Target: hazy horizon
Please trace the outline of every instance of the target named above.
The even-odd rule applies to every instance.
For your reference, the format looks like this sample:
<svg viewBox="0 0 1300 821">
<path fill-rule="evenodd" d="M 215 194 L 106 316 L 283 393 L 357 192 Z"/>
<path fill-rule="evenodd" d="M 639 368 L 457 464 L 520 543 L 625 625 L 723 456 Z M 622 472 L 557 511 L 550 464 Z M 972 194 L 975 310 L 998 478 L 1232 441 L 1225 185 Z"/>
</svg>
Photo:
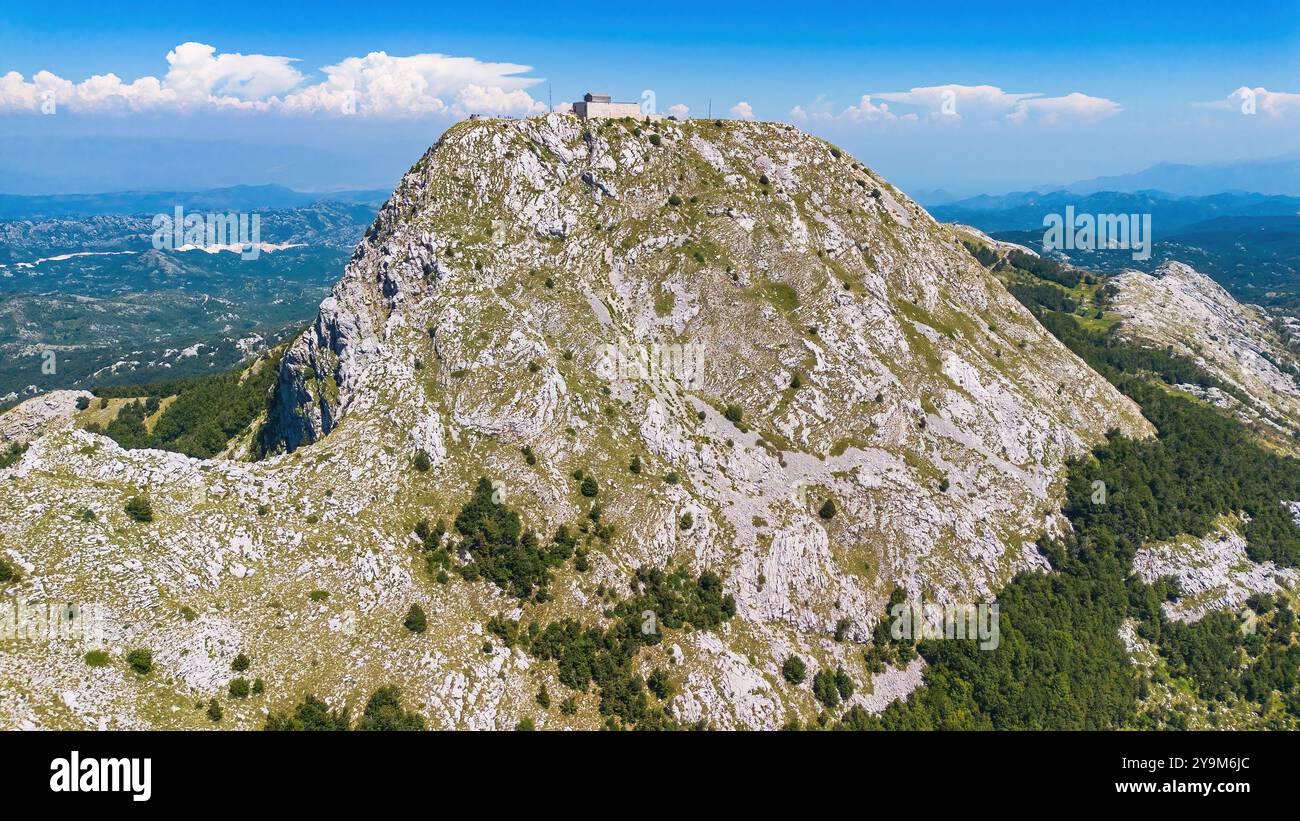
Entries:
<svg viewBox="0 0 1300 821">
<path fill-rule="evenodd" d="M 1096 26 L 1097 11 L 1042 7 L 1028 20 L 1020 10 L 941 3 L 925 16 L 898 9 L 844 10 L 814 1 L 795 19 L 771 3 L 720 4 L 682 16 L 671 9 L 555 9 L 540 24 L 531 5 L 506 9 L 431 9 L 401 2 L 368 12 L 363 34 L 346 6 L 325 5 L 309 16 L 235 2 L 221 19 L 192 21 L 165 4 L 147 4 L 128 21 L 94 4 L 72 2 L 51 13 L 15 7 L 0 24 L 0 191 L 17 194 L 90 193 L 132 189 L 191 190 L 239 184 L 280 184 L 301 190 L 390 188 L 448 126 L 474 112 L 524 116 L 563 106 L 588 90 L 605 91 L 669 114 L 785 121 L 840 144 L 906 191 L 947 191 L 956 196 L 1024 190 L 1140 171 L 1160 163 L 1214 164 L 1294 154 L 1300 107 L 1300 19 L 1294 2 L 1266 3 L 1255 8 L 1191 9 L 1166 1 L 1110 12 L 1105 26 Z"/>
</svg>

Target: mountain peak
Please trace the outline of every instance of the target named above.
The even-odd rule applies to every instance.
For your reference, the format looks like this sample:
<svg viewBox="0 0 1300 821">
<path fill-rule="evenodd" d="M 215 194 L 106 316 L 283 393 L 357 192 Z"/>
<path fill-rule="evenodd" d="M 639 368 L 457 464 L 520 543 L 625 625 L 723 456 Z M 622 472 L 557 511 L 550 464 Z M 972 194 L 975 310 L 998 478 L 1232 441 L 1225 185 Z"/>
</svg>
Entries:
<svg viewBox="0 0 1300 821">
<path fill-rule="evenodd" d="M 524 120 L 482 119 L 456 125 L 403 176 L 310 328 L 285 353 L 261 442 L 273 456 L 256 463 L 202 462 L 156 451 L 128 451 L 83 431 L 56 431 L 33 445 L 0 490 L 6 509 L 25 509 L 35 476 L 58 475 L 78 508 L 101 511 L 104 523 L 44 522 L 41 539 L 15 539 L 51 590 L 131 590 L 111 614 L 127 631 L 178 598 L 207 617 L 150 634 L 155 659 L 200 691 L 228 670 L 229 658 L 184 650 L 210 634 L 260 660 L 283 692 L 314 692 L 337 704 L 395 678 L 435 726 L 507 727 L 554 671 L 494 642 L 503 615 L 606 625 L 613 605 L 643 594 L 654 572 L 698 574 L 701 589 L 728 596 L 735 617 L 709 630 L 667 632 L 645 663 L 671 665 L 682 689 L 672 708 L 678 721 L 767 728 L 817 708 L 779 685 L 781 660 L 792 652 L 864 683 L 851 703 L 875 710 L 920 683 L 920 664 L 876 674 L 845 638 L 867 640 L 895 586 L 933 602 L 983 601 L 1020 570 L 1043 565 L 1032 540 L 1059 527 L 1065 466 L 1116 428 L 1136 436 L 1151 432 L 1135 406 L 1046 332 L 964 248 L 957 235 L 844 151 L 784 124 L 725 121 L 644 122 L 552 115 Z M 540 597 L 492 580 L 493 566 L 468 548 L 475 520 L 506 504 L 502 526 L 555 536 L 569 551 Z M 147 480 L 157 523 L 123 538 L 109 527 L 131 490 Z M 133 722 L 185 723 L 188 714 L 144 719 L 135 679 L 106 683 L 97 697 Z M 62 556 L 101 536 L 115 569 L 90 577 Z M 427 559 L 418 550 L 436 521 L 451 522 L 462 547 Z M 166 550 L 170 563 L 157 581 L 140 586 L 135 555 Z M 418 648 L 400 624 L 413 602 L 429 617 Z M 578 727 L 600 722 L 593 711 L 571 719 Z"/>
</svg>

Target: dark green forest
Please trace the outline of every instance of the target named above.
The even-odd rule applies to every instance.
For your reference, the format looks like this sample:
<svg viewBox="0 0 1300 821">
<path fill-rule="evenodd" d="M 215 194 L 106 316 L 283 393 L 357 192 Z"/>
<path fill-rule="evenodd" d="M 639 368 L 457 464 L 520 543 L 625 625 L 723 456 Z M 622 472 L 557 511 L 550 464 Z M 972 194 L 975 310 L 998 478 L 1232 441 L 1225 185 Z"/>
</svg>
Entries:
<svg viewBox="0 0 1300 821">
<path fill-rule="evenodd" d="M 1065 511 L 1075 531 L 1066 541 L 1045 541 L 1040 548 L 1054 570 L 1020 574 L 999 594 L 1001 643 L 996 652 L 981 651 L 976 641 L 922 640 L 915 649 L 926 659 L 925 686 L 875 717 L 853 709 L 835 725 L 847 729 L 1108 729 L 1130 727 L 1183 728 L 1187 718 L 1176 710 L 1140 711 L 1139 704 L 1151 685 L 1131 662 L 1119 632 L 1125 618 L 1138 619 L 1138 635 L 1155 644 L 1170 677 L 1210 704 L 1211 720 L 1224 703 L 1245 701 L 1267 727 L 1293 727 L 1300 716 L 1300 658 L 1295 616 L 1286 601 L 1265 596 L 1251 598 L 1251 631 L 1234 614 L 1214 613 L 1191 625 L 1166 619 L 1160 604 L 1180 594 L 1172 580 L 1147 586 L 1130 574 L 1133 557 L 1142 542 L 1209 533 L 1215 516 L 1245 513 L 1251 518 L 1244 528 L 1252 560 L 1300 565 L 1300 531 L 1280 500 L 1300 498 L 1300 463 L 1260 447 L 1239 423 L 1198 402 L 1168 390 L 1172 383 L 1216 384 L 1195 365 L 1164 352 L 1128 346 L 1112 336 L 1086 329 L 1073 317 L 1031 300 L 1029 306 L 1045 327 L 1137 403 L 1159 432 L 1155 439 L 1135 441 L 1112 432 L 1090 457 L 1070 464 Z M 868 661 L 882 653 L 880 635 L 868 651 Z"/>
<path fill-rule="evenodd" d="M 134 397 L 101 432 L 125 448 L 155 448 L 176 451 L 195 458 L 209 458 L 218 454 L 264 410 L 277 375 L 282 348 L 255 359 L 248 367 L 202 377 L 147 383 L 142 385 L 103 387 L 93 391 L 101 398 Z M 150 432 L 144 421 L 159 409 L 162 398 L 176 396 L 159 417 Z"/>
</svg>

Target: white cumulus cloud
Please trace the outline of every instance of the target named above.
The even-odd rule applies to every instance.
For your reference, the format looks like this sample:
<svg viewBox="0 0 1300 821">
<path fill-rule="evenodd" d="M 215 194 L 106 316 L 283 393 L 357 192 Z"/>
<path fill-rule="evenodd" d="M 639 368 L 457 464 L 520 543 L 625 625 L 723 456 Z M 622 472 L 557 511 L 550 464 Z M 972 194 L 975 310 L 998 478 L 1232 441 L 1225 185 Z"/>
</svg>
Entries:
<svg viewBox="0 0 1300 821">
<path fill-rule="evenodd" d="M 669 114 L 680 120 L 684 120 L 688 118 L 689 114 L 689 107 L 684 104 L 679 103 L 669 107 Z"/>
<path fill-rule="evenodd" d="M 1113 101 L 1076 92 L 1054 98 L 1037 92 L 1008 92 L 996 86 L 948 84 L 864 95 L 858 102 L 837 112 L 821 97 L 811 105 L 809 111 L 798 105 L 790 112 L 793 119 L 862 123 L 927 120 L 937 122 L 1005 120 L 1016 124 L 1031 121 L 1050 123 L 1066 120 L 1097 120 L 1117 114 L 1123 107 Z"/>
<path fill-rule="evenodd" d="M 805 110 L 800 106 L 795 106 L 791 112 L 791 117 L 799 121 L 815 120 L 828 121 L 838 120 L 853 123 L 897 120 L 898 118 L 889 108 L 888 102 L 873 103 L 870 95 L 863 95 L 857 105 L 849 106 L 837 114 L 832 112 L 824 101 L 815 104 L 811 112 Z"/>
<path fill-rule="evenodd" d="M 741 101 L 730 109 L 730 113 L 736 118 L 744 120 L 754 120 L 755 116 L 751 105 L 745 101 Z"/>
<path fill-rule="evenodd" d="M 254 54 L 220 53 L 211 45 L 189 41 L 167 53 L 168 72 L 161 78 L 146 76 L 127 83 L 111 72 L 74 83 L 44 70 L 29 80 L 12 71 L 0 77 L 0 113 L 44 110 L 48 105 L 79 113 L 219 110 L 226 109 L 391 117 L 434 115 L 463 116 L 472 113 L 536 114 L 547 109 L 524 90 L 541 81 L 521 75 L 531 71 L 530 66 L 433 53 L 398 57 L 375 51 L 362 57 L 350 57 L 321 69 L 324 80 L 313 83 L 293 65 L 296 58 Z"/>
<path fill-rule="evenodd" d="M 189 101 L 201 101 L 214 98 L 254 102 L 285 93 L 303 82 L 304 76 L 290 64 L 296 61 L 287 57 L 230 53 L 217 54 L 214 46 L 189 41 L 178 46 L 167 54 L 169 69 L 161 83 L 162 87 L 175 92 L 179 98 Z"/>
<path fill-rule="evenodd" d="M 1034 97 L 1025 99 L 1017 103 L 1013 111 L 1007 115 L 1007 119 L 1016 122 L 1024 122 L 1033 119 L 1048 123 L 1055 123 L 1067 120 L 1074 121 L 1095 121 L 1107 118 L 1122 111 L 1122 107 L 1114 101 L 1074 92 L 1060 97 Z"/>
<path fill-rule="evenodd" d="M 1247 114 L 1255 114 L 1273 117 L 1281 117 L 1290 114 L 1300 114 L 1300 93 L 1271 91 L 1263 87 L 1255 87 L 1241 86 L 1221 100 L 1194 103 L 1195 106 Z M 0 94 L 3 94 L 3 84 L 0 80 Z"/>
</svg>

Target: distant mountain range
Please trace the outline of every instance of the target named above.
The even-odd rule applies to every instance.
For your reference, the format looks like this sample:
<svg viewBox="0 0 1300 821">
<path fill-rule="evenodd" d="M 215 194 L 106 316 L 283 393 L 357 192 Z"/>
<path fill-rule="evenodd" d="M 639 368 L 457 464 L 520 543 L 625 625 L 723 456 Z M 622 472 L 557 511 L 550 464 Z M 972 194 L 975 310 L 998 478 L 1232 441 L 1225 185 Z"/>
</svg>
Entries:
<svg viewBox="0 0 1300 821">
<path fill-rule="evenodd" d="M 997 196 L 982 195 L 928 208 L 932 215 L 940 221 L 969 224 L 988 232 L 1042 229 L 1044 217 L 1049 214 L 1061 214 L 1067 206 L 1073 206 L 1076 213 L 1107 214 L 1152 214 L 1153 230 L 1157 236 L 1204 221 L 1225 217 L 1293 217 L 1300 214 L 1300 197 L 1268 195 L 1252 193 L 1222 193 L 1200 197 L 1181 196 L 1153 190 L 1130 192 L 1105 191 L 1085 195 L 1065 190 L 1044 193 L 1032 191 L 1011 193 Z"/>
<path fill-rule="evenodd" d="M 907 191 L 915 200 L 928 208 L 971 203 L 978 200 L 1038 196 L 1059 192 L 1084 196 L 1100 193 L 1158 193 L 1166 198 L 1203 197 L 1226 193 L 1300 197 L 1300 155 L 1264 159 L 1197 165 L 1164 162 L 1134 173 L 1098 177 L 1069 183 L 1038 186 L 1030 190 L 990 196 L 963 196 L 944 189 L 921 189 Z"/>
<path fill-rule="evenodd" d="M 95 215 L 128 215 L 170 213 L 178 205 L 188 211 L 248 211 L 298 208 L 325 201 L 372 206 L 376 208 L 386 200 L 389 192 L 385 190 L 366 190 L 319 193 L 297 191 L 280 185 L 240 185 L 229 187 L 187 192 L 167 191 L 126 191 L 91 194 L 24 195 L 0 194 L 0 219 L 27 219 L 45 217 L 81 217 Z"/>
<path fill-rule="evenodd" d="M 1205 165 L 1161 163 L 1136 173 L 1101 177 L 1065 185 L 1065 190 L 1077 194 L 1090 194 L 1100 192 L 1135 192 L 1153 190 L 1180 196 L 1204 196 L 1225 192 L 1246 192 L 1300 197 L 1300 155 Z"/>
</svg>

